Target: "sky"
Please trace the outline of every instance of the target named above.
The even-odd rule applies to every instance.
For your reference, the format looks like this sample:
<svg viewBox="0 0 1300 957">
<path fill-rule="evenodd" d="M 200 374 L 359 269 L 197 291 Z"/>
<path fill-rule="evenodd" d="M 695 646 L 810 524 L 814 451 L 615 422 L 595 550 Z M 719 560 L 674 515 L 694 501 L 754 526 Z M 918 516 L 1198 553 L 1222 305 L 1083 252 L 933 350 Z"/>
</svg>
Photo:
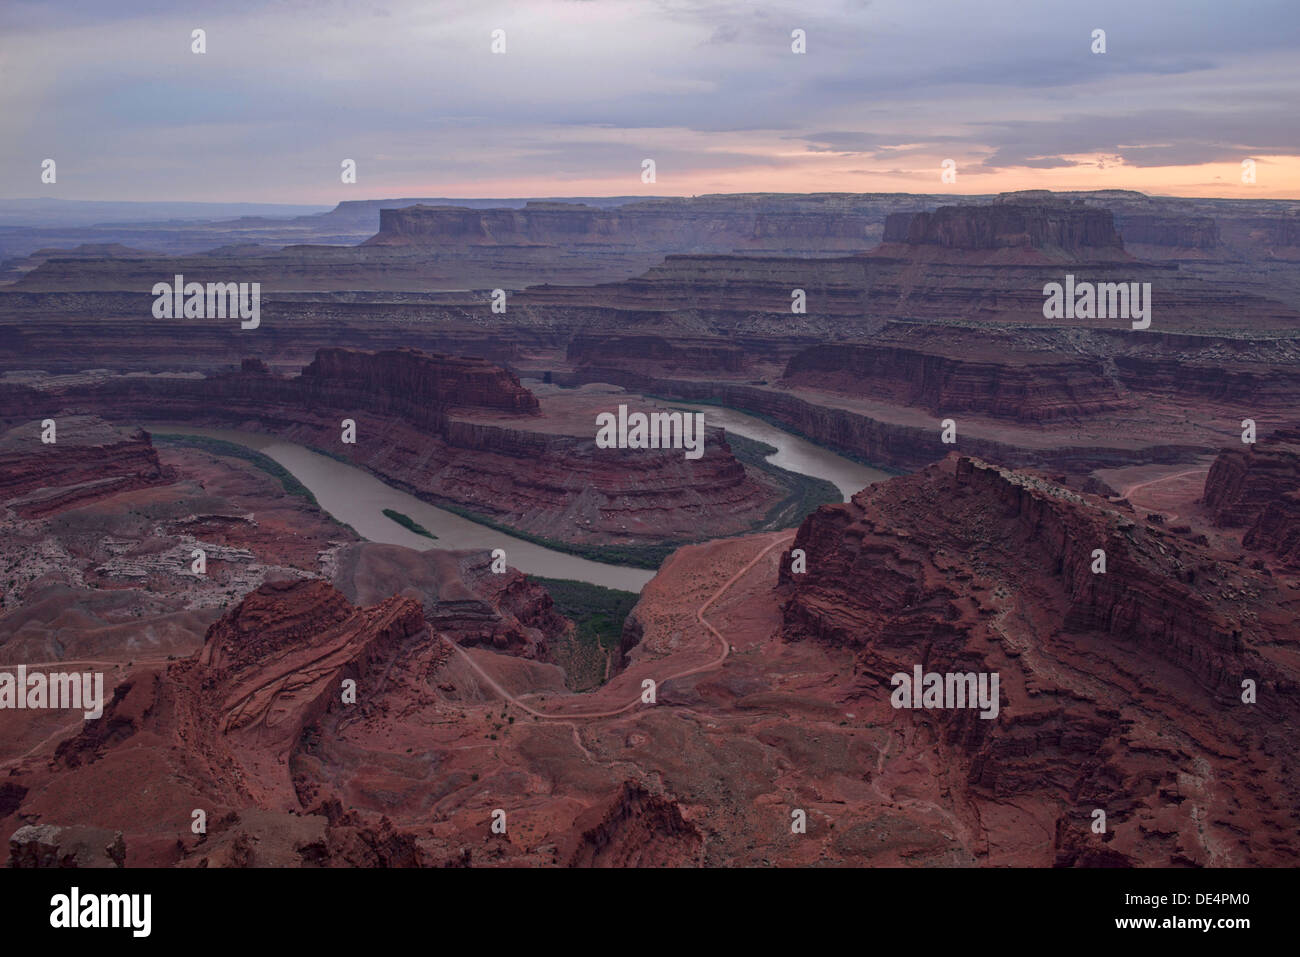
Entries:
<svg viewBox="0 0 1300 957">
<path fill-rule="evenodd" d="M 0 5 L 0 196 L 102 200 L 314 203 L 385 197 L 450 196 L 694 195 L 723 192 L 842 192 L 992 193 L 1015 189 L 1136 189 L 1162 195 L 1300 199 L 1300 0 L 802 0 L 770 3 L 723 0 L 415 0 L 411 2 L 107 0 L 4 0 Z M 356 183 L 340 180 L 345 159 L 356 161 Z M 206 53 L 192 52 L 194 29 L 205 30 Z M 40 181 L 46 158 L 55 160 L 56 182 Z M 794 30 L 804 30 L 806 53 L 792 51 Z M 1255 183 L 1243 182 L 1243 159 L 1254 161 Z M 1093 53 L 1095 30 L 1105 30 L 1105 53 Z M 655 162 L 655 182 L 642 182 L 645 159 Z M 504 31 L 505 53 L 492 52 L 495 30 Z M 944 160 L 951 160 L 956 182 L 942 181 Z"/>
</svg>

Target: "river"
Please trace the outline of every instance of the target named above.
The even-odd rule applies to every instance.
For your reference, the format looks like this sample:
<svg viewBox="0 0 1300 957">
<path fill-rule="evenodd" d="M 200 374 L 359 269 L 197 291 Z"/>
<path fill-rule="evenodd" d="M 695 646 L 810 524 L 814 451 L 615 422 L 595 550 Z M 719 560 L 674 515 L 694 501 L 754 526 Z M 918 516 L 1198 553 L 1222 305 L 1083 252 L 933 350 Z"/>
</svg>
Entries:
<svg viewBox="0 0 1300 957">
<path fill-rule="evenodd" d="M 721 427 L 730 432 L 774 446 L 778 452 L 766 457 L 766 461 L 783 469 L 830 481 L 839 489 L 845 501 L 866 486 L 890 477 L 889 473 L 853 461 L 750 415 L 728 408 L 712 405 L 670 401 L 665 403 L 675 407 L 704 413 L 706 426 Z"/>
<path fill-rule="evenodd" d="M 222 440 L 256 450 L 279 463 L 315 496 L 321 508 L 368 540 L 418 549 L 505 549 L 507 563 L 528 574 L 576 580 L 637 593 L 654 575 L 654 571 L 596 562 L 529 542 L 471 521 L 389 486 L 367 471 L 275 437 L 257 433 L 176 425 L 151 424 L 144 427 L 152 433 L 197 435 Z M 676 406 L 705 412 L 705 423 L 768 443 L 779 450 L 767 459 L 780 467 L 830 480 L 846 497 L 870 483 L 888 477 L 886 473 L 855 463 L 746 414 L 719 407 L 672 403 Z M 413 533 L 382 513 L 386 508 L 406 515 L 438 537 L 435 541 Z"/>
</svg>

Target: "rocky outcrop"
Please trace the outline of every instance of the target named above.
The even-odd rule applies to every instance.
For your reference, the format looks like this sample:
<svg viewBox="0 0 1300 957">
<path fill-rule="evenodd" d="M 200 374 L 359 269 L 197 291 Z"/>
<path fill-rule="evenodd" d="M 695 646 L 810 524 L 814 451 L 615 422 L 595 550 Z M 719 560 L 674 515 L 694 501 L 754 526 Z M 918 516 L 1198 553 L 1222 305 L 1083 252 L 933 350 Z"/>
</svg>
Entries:
<svg viewBox="0 0 1300 957">
<path fill-rule="evenodd" d="M 366 543 L 347 547 L 340 553 L 334 583 L 353 603 L 370 604 L 395 593 L 419 599 L 425 619 L 436 632 L 464 645 L 479 645 L 521 657 L 547 660 L 550 644 L 573 625 L 555 610 L 553 601 L 546 590 L 513 567 L 500 574 L 492 572 L 492 558 L 488 551 L 455 551 L 436 549 L 420 552 L 397 546 Z"/>
<path fill-rule="evenodd" d="M 729 252 L 744 249 L 786 251 L 856 250 L 868 247 L 879 231 L 881 201 L 848 195 L 825 194 L 820 196 L 750 197 L 732 196 L 631 202 L 610 209 L 572 202 L 530 201 L 521 208 L 473 209 L 448 205 L 417 205 L 380 210 L 380 231 L 363 245 L 370 247 L 403 245 L 504 247 L 521 246 L 554 246 L 570 250 L 597 249 L 604 255 L 621 250 L 669 252 Z M 884 199 L 884 206 L 919 205 L 912 197 Z"/>
<path fill-rule="evenodd" d="M 1081 202 L 1058 202 L 1032 205 L 1007 202 L 978 206 L 946 206 L 930 212 L 892 214 L 885 221 L 883 243 L 910 246 L 935 246 L 950 250 L 987 251 L 1007 249 L 1033 250 L 1083 260 L 1110 260 L 1123 257 L 1123 242 L 1114 227 L 1112 215 L 1106 210 L 1088 207 Z"/>
<path fill-rule="evenodd" d="M 680 806 L 669 797 L 653 794 L 636 781 L 627 781 L 594 823 L 582 832 L 568 856 L 567 864 L 571 867 L 677 867 L 698 866 L 704 839 L 697 828 L 683 817 Z"/>
<path fill-rule="evenodd" d="M 274 750 L 292 745 L 305 727 L 317 721 L 326 709 L 339 706 L 344 678 L 362 684 L 375 662 L 389 660 L 403 641 L 424 631 L 426 626 L 418 603 L 395 596 L 372 608 L 358 609 L 328 583 L 316 580 L 265 583 L 210 628 L 198 658 L 198 673 L 220 715 L 216 730 L 225 735 L 240 732 L 257 738 L 261 746 Z"/>
<path fill-rule="evenodd" d="M 1288 837 L 1295 816 L 1281 795 L 1293 793 L 1299 771 L 1270 757 L 1300 720 L 1300 674 L 1266 650 L 1288 630 L 1274 584 L 1160 528 L 1033 473 L 1016 472 L 955 455 L 919 474 L 871 486 L 843 505 L 824 506 L 804 523 L 792 547 L 805 551 L 807 571 L 794 572 L 789 553 L 782 562 L 781 581 L 788 590 L 783 632 L 787 640 L 813 640 L 856 649 L 859 694 L 852 703 L 874 722 L 904 721 L 929 729 L 940 766 L 958 764 L 969 801 L 1035 806 L 1056 817 L 1056 864 L 1281 862 L 1295 859 Z M 896 674 L 911 675 L 918 664 L 926 672 L 999 675 L 999 710 L 987 719 L 976 708 L 951 706 L 900 710 L 889 704 Z M 1105 836 L 1090 834 L 1090 814 L 1105 809 L 1109 822 Z M 1254 704 L 1242 699 L 1243 679 L 1262 691 Z M 1097 572 L 1098 548 L 1105 554 L 1105 570 Z"/>
<path fill-rule="evenodd" d="M 122 832 L 93 827 L 40 824 L 21 827 L 9 838 L 9 855 L 7 866 L 13 868 L 95 868 L 122 867 L 126 857 L 126 848 Z"/>
<path fill-rule="evenodd" d="M 751 366 L 755 357 L 742 345 L 717 340 L 645 335 L 607 335 L 581 334 L 572 338 L 568 345 L 566 358 L 580 366 L 687 372 L 718 372 L 740 374 Z"/>
<path fill-rule="evenodd" d="M 1128 407 L 1099 361 L 1041 353 L 999 351 L 986 357 L 968 354 L 950 356 L 897 346 L 869 344 L 816 345 L 791 358 L 782 383 L 872 398 L 925 409 L 937 415 L 971 412 L 1029 422 L 1081 417 Z"/>
<path fill-rule="evenodd" d="M 372 604 L 354 604 L 339 590 L 320 579 L 266 582 L 210 625 L 202 649 L 183 661 L 152 660 L 107 676 L 104 715 L 13 762 L 0 793 L 0 816 L 13 830 L 29 820 L 78 821 L 86 828 L 25 827 L 11 839 L 11 866 L 180 866 L 184 867 L 431 866 L 468 852 L 474 837 L 431 807 L 452 792 L 471 798 L 483 790 L 458 763 L 488 756 L 451 746 L 479 698 L 467 673 L 444 670 L 452 648 L 426 623 L 420 589 L 439 593 L 446 607 L 432 609 L 445 623 L 464 625 L 463 603 L 478 592 L 497 620 L 540 635 L 556 624 L 548 597 L 516 573 L 487 577 L 505 581 L 472 583 L 479 555 L 439 552 L 425 579 L 403 572 L 421 567 L 422 553 L 386 546 L 357 546 L 339 563 L 350 568 L 340 583 L 367 594 L 384 592 Z M 207 830 L 192 832 L 192 808 L 202 811 Z M 23 725 L 7 710 L 6 736 Z M 487 707 L 495 712 L 503 707 L 494 694 Z M 405 593 L 385 592 L 387 579 Z M 451 681 L 466 685 L 457 696 Z"/>
<path fill-rule="evenodd" d="M 1218 223 L 1210 216 L 1176 216 L 1152 214 L 1127 213 L 1115 215 L 1115 225 L 1126 247 L 1136 245 L 1205 250 L 1214 250 L 1220 243 Z"/>
<path fill-rule="evenodd" d="M 930 592 L 913 559 L 926 546 L 980 549 L 986 561 L 1042 567 L 1056 579 L 1051 588 L 1066 602 L 1060 625 L 1067 630 L 1096 630 L 1147 646 L 1149 651 L 1193 672 L 1207 686 L 1230 694 L 1241 663 L 1228 660 L 1242 654 L 1241 624 L 1214 610 L 1200 598 L 1200 589 L 1185 587 L 1197 577 L 1196 563 L 1209 557 L 1164 542 L 1165 535 L 1094 497 L 1073 492 L 1029 472 L 1015 472 L 952 453 L 941 467 L 864 490 L 843 506 L 826 506 L 805 522 L 793 547 L 806 549 L 813 573 L 800 585 L 786 611 L 787 635 L 805 635 L 855 645 L 868 644 L 880 625 L 888 633 L 891 617 L 923 618 L 927 595 L 941 607 L 956 597 L 947 585 Z M 913 529 L 904 518 L 904 536 L 887 544 L 894 553 L 873 572 L 865 568 L 880 551 L 866 547 L 866 535 L 878 534 L 888 541 L 892 530 L 882 522 L 899 522 L 889 505 L 900 496 L 914 518 L 917 503 L 947 497 L 954 499 L 931 529 Z M 830 582 L 851 582 L 865 574 L 876 580 L 872 588 L 856 590 L 841 619 L 820 613 L 822 592 Z M 986 542 L 971 539 L 985 522 L 1002 528 Z M 1093 573 L 1096 548 L 1106 551 L 1106 573 Z M 862 540 L 846 553 L 840 543 L 847 536 Z M 1015 557 L 1004 553 L 1008 547 L 1030 550 Z M 782 580 L 795 581 L 787 568 Z"/>
<path fill-rule="evenodd" d="M 0 501 L 25 518 L 39 517 L 84 505 L 114 494 L 175 481 L 175 471 L 162 466 L 147 432 L 141 429 L 118 428 L 92 415 L 54 416 L 53 443 L 41 441 L 47 430 L 43 420 L 26 422 L 0 435 Z"/>
<path fill-rule="evenodd" d="M 351 349 L 333 348 L 320 350 L 311 364 L 303 369 L 302 378 L 311 400 L 324 399 L 335 408 L 353 402 L 378 412 L 396 408 L 409 417 L 418 409 L 488 409 L 523 415 L 536 413 L 540 407 L 535 396 L 520 385 L 518 378 L 501 367 L 481 359 L 426 353 L 410 348 L 369 353 Z"/>
<path fill-rule="evenodd" d="M 1202 501 L 1210 511 L 1216 524 L 1225 527 L 1246 527 L 1241 543 L 1247 548 L 1264 550 L 1286 566 L 1300 567 L 1300 428 L 1275 430 L 1252 445 L 1224 449 L 1216 459 L 1207 475 Z"/>
<path fill-rule="evenodd" d="M 1243 537 L 1243 546 L 1265 550 L 1277 558 L 1280 562 L 1293 568 L 1300 568 L 1300 488 L 1283 494 L 1279 499 L 1267 504 L 1255 522 Z"/>
<path fill-rule="evenodd" d="M 184 746 L 183 762 L 195 782 L 206 782 L 214 799 L 285 809 L 297 805 L 287 758 L 302 743 L 304 732 L 331 712 L 365 708 L 383 668 L 412 643 L 429 639 L 419 602 L 395 595 L 374 606 L 358 609 L 324 580 L 297 580 L 264 583 L 211 625 L 197 657 L 162 667 L 146 668 L 115 689 L 102 717 L 56 747 L 55 762 L 65 773 L 85 770 L 91 774 L 121 758 L 120 748 L 128 739 L 135 747 L 149 747 L 161 740 L 174 740 Z M 355 682 L 355 696 L 344 702 L 345 678 Z"/>
<path fill-rule="evenodd" d="M 1271 504 L 1280 503 L 1284 496 L 1300 488 L 1300 429 L 1281 429 L 1262 437 L 1255 443 L 1224 449 L 1214 462 L 1206 478 L 1203 501 L 1211 513 L 1215 524 L 1222 527 L 1240 527 L 1253 525 Z"/>
</svg>

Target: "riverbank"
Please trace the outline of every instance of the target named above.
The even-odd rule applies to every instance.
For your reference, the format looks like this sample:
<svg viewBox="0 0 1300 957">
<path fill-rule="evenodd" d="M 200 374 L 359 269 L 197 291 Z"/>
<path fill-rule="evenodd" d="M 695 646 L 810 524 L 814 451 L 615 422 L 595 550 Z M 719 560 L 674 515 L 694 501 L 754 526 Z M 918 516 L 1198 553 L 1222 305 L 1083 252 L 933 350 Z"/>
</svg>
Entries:
<svg viewBox="0 0 1300 957">
<path fill-rule="evenodd" d="M 504 549 L 507 563 L 529 574 L 572 580 L 622 591 L 639 592 L 666 558 L 687 541 L 642 545 L 589 545 L 559 541 L 517 529 L 453 503 L 435 503 L 393 487 L 372 472 L 331 453 L 259 433 L 175 425 L 145 426 L 167 441 L 184 442 L 243 458 L 278 477 L 286 488 L 318 504 L 321 509 L 368 540 L 420 549 Z M 745 414 L 722 407 L 708 406 L 708 424 L 725 427 L 734 456 L 748 466 L 762 471 L 786 491 L 750 531 L 759 532 L 793 528 L 820 505 L 843 500 L 863 486 L 886 476 L 884 472 L 862 466 Z M 396 522 L 389 513 L 401 514 L 408 522 Z"/>
</svg>

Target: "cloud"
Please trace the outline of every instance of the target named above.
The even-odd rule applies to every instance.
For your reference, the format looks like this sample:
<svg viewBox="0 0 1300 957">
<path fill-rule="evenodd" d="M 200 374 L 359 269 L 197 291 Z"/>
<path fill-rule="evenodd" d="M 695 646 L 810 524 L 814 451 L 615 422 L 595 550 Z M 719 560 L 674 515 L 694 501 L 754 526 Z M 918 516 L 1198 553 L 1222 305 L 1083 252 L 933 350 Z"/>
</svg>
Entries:
<svg viewBox="0 0 1300 957">
<path fill-rule="evenodd" d="M 1266 106 L 1232 111 L 1177 109 L 1139 111 L 1125 115 L 1073 114 L 1050 120 L 988 123 L 982 139 L 995 148 L 984 164 L 990 169 L 1025 166 L 1044 169 L 1042 162 L 1078 154 L 1119 155 L 1127 165 L 1142 167 L 1183 166 L 1238 160 L 1253 154 L 1296 153 L 1300 145 L 1293 111 Z"/>
<path fill-rule="evenodd" d="M 662 169 L 727 171 L 804 169 L 832 189 L 839 176 L 904 175 L 907 164 L 929 171 L 944 157 L 956 158 L 962 170 L 1083 172 L 1103 156 L 1119 156 L 1124 170 L 1175 169 L 1254 155 L 1300 156 L 1294 43 L 1300 7 L 1286 0 L 1241 0 L 1233 5 L 1182 0 L 1096 0 L 1083 9 L 1068 0 L 988 0 L 937 7 L 906 0 L 778 0 L 757 6 L 745 0 L 543 0 L 521 5 L 497 0 L 386 0 L 382 9 L 359 14 L 348 0 L 211 0 L 182 7 L 168 0 L 63 1 L 8 0 L 0 4 L 0 180 L 13 195 L 34 193 L 33 158 L 58 157 L 61 192 L 83 198 L 281 198 L 305 203 L 338 200 L 338 161 L 346 155 L 362 164 L 358 189 L 376 195 L 423 180 L 433 192 L 444 179 L 526 182 L 544 196 L 550 183 L 575 177 L 621 183 L 630 157 L 665 157 Z M 191 54 L 188 35 L 196 25 L 208 30 L 208 55 Z M 507 30 L 508 54 L 490 54 L 490 32 Z M 1090 53 L 1091 30 L 1107 29 L 1108 53 Z M 790 31 L 807 30 L 808 53 L 791 52 Z"/>
</svg>

